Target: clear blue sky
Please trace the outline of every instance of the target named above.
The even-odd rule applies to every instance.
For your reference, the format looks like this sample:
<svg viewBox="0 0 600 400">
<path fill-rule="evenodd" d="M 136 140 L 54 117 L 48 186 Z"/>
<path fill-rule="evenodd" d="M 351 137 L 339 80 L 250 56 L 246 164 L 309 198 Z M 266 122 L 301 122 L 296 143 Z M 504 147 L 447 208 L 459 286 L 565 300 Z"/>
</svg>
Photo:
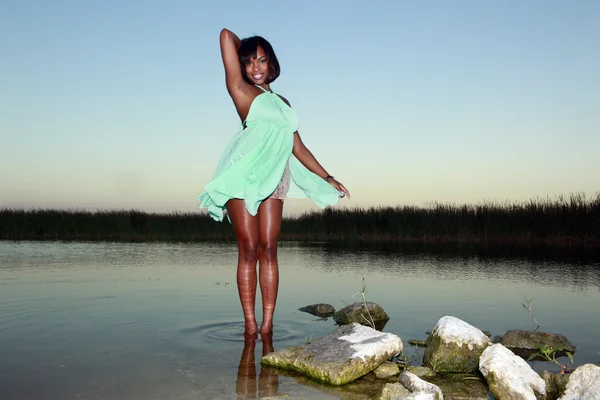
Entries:
<svg viewBox="0 0 600 400">
<path fill-rule="evenodd" d="M 240 125 L 225 87 L 218 43 L 220 29 L 226 27 L 242 37 L 258 34 L 272 42 L 283 71 L 271 88 L 287 97 L 300 115 L 302 138 L 324 166 L 347 186 L 353 195 L 347 206 L 426 204 L 430 202 L 477 203 L 484 201 L 514 201 L 579 192 L 594 195 L 600 188 L 600 1 L 520 1 L 241 1 L 64 0 L 3 0 L 0 4 L 0 205 L 7 207 L 138 209 L 149 211 L 196 211 L 196 197 L 211 178 L 224 146 Z M 288 213 L 313 208 L 306 200 L 288 200 Z"/>
</svg>

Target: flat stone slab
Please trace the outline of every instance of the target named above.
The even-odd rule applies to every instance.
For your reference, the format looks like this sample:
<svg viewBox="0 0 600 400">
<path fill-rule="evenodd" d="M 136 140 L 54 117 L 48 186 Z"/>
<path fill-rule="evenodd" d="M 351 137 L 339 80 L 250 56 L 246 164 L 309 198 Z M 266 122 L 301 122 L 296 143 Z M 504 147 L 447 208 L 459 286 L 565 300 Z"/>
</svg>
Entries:
<svg viewBox="0 0 600 400">
<path fill-rule="evenodd" d="M 263 364 L 297 371 L 319 381 L 334 385 L 342 385 L 350 382 L 372 371 L 385 361 L 403 350 L 402 340 L 394 334 L 380 332 L 371 328 L 355 323 L 340 327 L 326 336 L 306 345 L 288 348 L 273 352 L 263 357 L 261 362 Z"/>
</svg>

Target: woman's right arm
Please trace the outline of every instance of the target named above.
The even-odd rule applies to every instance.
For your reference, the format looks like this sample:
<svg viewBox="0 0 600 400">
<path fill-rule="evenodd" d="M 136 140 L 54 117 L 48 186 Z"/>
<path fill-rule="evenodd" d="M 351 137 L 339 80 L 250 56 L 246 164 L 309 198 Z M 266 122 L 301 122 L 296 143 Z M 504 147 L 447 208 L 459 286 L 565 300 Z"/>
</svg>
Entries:
<svg viewBox="0 0 600 400">
<path fill-rule="evenodd" d="M 232 32 L 227 29 L 222 29 L 220 36 L 220 45 L 222 58 L 225 70 L 226 82 L 228 91 L 233 97 L 236 92 L 239 92 L 245 83 L 241 73 L 241 66 L 239 61 L 238 52 L 241 43 L 239 38 Z"/>
<path fill-rule="evenodd" d="M 241 121 L 245 121 L 252 101 L 255 96 L 249 88 L 242 75 L 238 52 L 241 42 L 239 38 L 232 32 L 224 28 L 220 34 L 220 44 L 222 57 L 225 70 L 227 90 L 233 101 L 236 109 Z"/>
</svg>

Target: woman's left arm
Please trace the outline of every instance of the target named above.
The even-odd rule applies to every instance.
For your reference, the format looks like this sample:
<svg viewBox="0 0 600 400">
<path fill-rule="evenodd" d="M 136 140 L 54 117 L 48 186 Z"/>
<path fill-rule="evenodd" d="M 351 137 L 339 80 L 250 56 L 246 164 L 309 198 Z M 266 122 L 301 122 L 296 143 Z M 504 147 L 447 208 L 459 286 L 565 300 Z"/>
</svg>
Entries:
<svg viewBox="0 0 600 400">
<path fill-rule="evenodd" d="M 294 136 L 293 153 L 296 158 L 310 171 L 324 179 L 340 192 L 343 196 L 346 195 L 350 198 L 350 194 L 347 189 L 324 169 L 311 152 L 303 143 L 299 133 L 295 131 Z"/>
</svg>

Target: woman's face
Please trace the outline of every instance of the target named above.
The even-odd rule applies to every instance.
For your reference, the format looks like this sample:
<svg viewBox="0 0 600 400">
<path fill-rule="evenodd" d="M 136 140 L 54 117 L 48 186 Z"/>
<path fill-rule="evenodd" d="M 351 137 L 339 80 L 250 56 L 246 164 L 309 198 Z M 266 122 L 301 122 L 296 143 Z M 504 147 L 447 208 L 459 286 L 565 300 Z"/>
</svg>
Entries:
<svg viewBox="0 0 600 400">
<path fill-rule="evenodd" d="M 255 84 L 259 85 L 263 85 L 267 79 L 269 74 L 269 65 L 268 60 L 266 56 L 262 47 L 258 46 L 256 52 L 256 57 L 250 59 L 246 61 L 245 70 L 247 77 Z"/>
</svg>

